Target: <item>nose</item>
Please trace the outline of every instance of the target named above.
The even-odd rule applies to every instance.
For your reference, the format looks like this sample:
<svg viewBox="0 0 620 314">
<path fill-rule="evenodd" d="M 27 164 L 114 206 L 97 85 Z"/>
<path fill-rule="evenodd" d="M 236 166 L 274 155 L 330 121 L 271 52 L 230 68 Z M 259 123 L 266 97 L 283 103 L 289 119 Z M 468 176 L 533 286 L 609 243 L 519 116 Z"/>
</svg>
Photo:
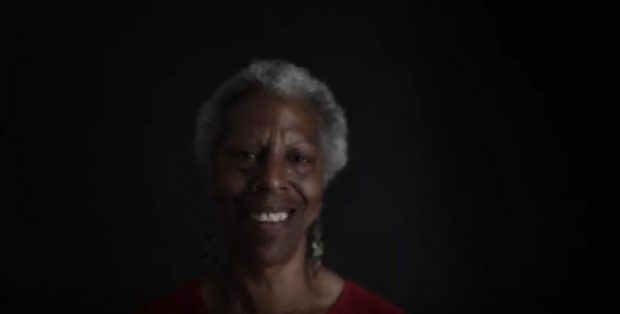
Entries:
<svg viewBox="0 0 620 314">
<path fill-rule="evenodd" d="M 270 155 L 264 157 L 258 168 L 254 182 L 252 186 L 252 190 L 257 191 L 271 192 L 288 191 L 289 188 L 288 183 L 288 171 L 286 163 L 280 160 L 277 156 Z"/>
</svg>

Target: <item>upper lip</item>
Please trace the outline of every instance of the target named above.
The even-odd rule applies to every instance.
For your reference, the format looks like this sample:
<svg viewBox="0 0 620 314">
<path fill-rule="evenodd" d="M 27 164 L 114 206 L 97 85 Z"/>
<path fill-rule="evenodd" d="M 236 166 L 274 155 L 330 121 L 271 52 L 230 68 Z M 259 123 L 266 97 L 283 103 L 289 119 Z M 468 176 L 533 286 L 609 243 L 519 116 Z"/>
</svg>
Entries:
<svg viewBox="0 0 620 314">
<path fill-rule="evenodd" d="M 288 212 L 297 207 L 297 206 L 283 198 L 267 197 L 247 197 L 239 200 L 240 202 L 238 205 L 246 210 L 247 213 L 267 213 Z"/>
<path fill-rule="evenodd" d="M 260 207 L 259 207 L 248 210 L 251 213 L 270 213 L 287 212 L 294 208 L 283 206 L 262 206 Z"/>
</svg>

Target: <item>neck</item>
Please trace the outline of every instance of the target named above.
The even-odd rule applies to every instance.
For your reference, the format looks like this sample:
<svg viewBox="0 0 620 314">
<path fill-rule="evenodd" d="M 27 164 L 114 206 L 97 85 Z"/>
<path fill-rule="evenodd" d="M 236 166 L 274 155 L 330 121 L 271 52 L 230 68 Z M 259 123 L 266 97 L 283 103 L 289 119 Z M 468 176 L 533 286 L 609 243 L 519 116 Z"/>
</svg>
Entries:
<svg viewBox="0 0 620 314">
<path fill-rule="evenodd" d="M 249 265 L 238 259 L 234 260 L 231 274 L 236 287 L 237 293 L 233 293 L 233 303 L 249 312 L 260 313 L 283 313 L 304 308 L 306 304 L 310 304 L 312 297 L 315 277 L 309 266 L 305 256 L 305 243 L 302 243 L 289 261 L 281 265 L 270 266 L 254 265 Z"/>
</svg>

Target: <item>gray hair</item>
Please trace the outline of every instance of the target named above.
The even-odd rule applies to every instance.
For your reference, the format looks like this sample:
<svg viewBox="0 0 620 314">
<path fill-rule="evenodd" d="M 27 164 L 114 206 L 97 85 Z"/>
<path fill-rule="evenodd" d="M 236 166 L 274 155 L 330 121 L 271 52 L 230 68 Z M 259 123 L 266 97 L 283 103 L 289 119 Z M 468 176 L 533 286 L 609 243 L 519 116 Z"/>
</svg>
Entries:
<svg viewBox="0 0 620 314">
<path fill-rule="evenodd" d="M 279 96 L 300 98 L 308 101 L 316 107 L 320 120 L 320 139 L 325 160 L 324 183 L 325 187 L 347 163 L 347 123 L 343 109 L 337 102 L 326 84 L 311 75 L 308 70 L 280 60 L 255 61 L 218 87 L 210 98 L 199 109 L 196 121 L 196 132 L 194 140 L 196 159 L 203 172 L 208 175 L 212 173 L 212 163 L 223 129 L 223 117 L 229 108 L 253 91 L 259 90 Z"/>
</svg>

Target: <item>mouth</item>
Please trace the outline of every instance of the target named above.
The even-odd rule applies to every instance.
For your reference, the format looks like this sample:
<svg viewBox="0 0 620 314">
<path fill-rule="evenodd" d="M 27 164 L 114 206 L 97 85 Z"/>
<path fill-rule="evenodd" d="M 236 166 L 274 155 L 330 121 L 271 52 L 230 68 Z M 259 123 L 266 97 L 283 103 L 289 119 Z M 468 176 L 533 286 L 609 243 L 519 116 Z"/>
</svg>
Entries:
<svg viewBox="0 0 620 314">
<path fill-rule="evenodd" d="M 260 211 L 254 211 L 249 214 L 250 218 L 254 221 L 259 223 L 272 224 L 281 223 L 285 222 L 291 218 L 295 213 L 295 209 L 279 209 L 275 210 L 272 208 L 267 209 Z"/>
</svg>

